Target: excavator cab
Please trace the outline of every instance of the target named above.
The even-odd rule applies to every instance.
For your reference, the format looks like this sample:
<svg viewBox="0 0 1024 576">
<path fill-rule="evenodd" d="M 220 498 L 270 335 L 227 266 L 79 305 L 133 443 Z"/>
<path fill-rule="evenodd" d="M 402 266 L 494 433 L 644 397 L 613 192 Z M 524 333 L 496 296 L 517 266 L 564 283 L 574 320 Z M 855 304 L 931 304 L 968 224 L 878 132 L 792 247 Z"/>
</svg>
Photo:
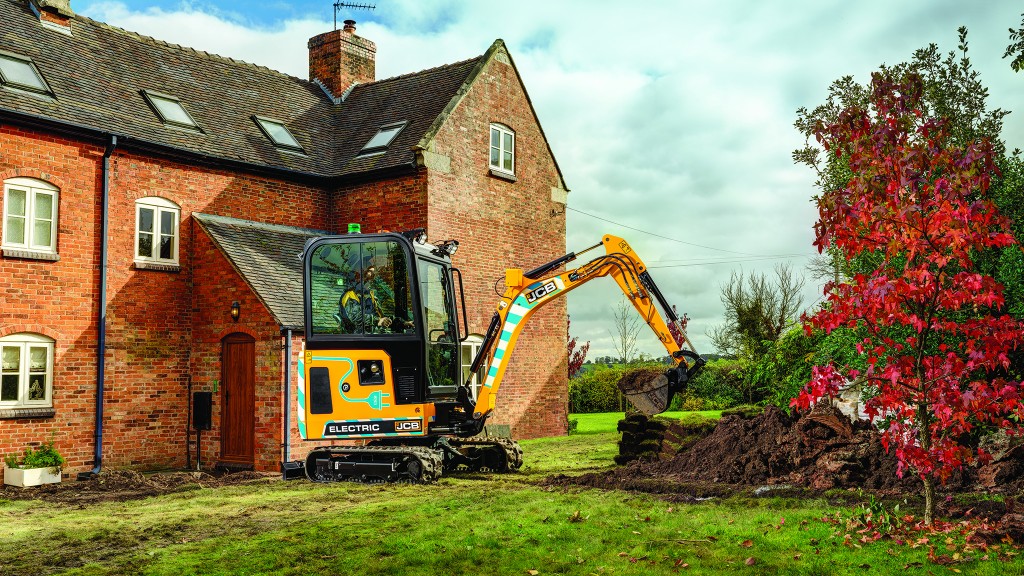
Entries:
<svg viewBox="0 0 1024 576">
<path fill-rule="evenodd" d="M 461 369 L 459 325 L 455 307 L 456 291 L 447 245 L 435 246 L 417 242 L 406 235 L 387 233 L 322 237 L 310 241 L 304 251 L 306 341 L 302 374 L 308 394 L 304 402 L 305 438 L 313 440 L 374 437 L 380 435 L 419 436 L 438 426 L 436 404 L 452 403 L 456 397 Z"/>
</svg>

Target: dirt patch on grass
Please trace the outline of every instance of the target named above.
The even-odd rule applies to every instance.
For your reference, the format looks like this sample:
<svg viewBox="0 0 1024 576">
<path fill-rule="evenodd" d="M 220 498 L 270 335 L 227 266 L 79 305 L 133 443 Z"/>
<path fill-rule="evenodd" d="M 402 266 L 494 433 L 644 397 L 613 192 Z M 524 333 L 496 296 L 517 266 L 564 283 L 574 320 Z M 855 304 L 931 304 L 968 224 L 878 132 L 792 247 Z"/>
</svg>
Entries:
<svg viewBox="0 0 1024 576">
<path fill-rule="evenodd" d="M 835 407 L 821 404 L 809 413 L 790 415 L 772 406 L 757 415 L 744 414 L 724 415 L 710 433 L 693 443 L 687 443 L 674 452 L 661 451 L 656 458 L 642 458 L 608 471 L 576 477 L 556 476 L 547 479 L 546 484 L 557 486 L 577 485 L 665 494 L 687 495 L 695 499 L 726 493 L 749 493 L 772 494 L 783 487 L 820 493 L 830 490 L 865 490 L 882 497 L 921 493 L 921 480 L 912 474 L 897 475 L 897 457 L 883 448 L 878 431 L 866 421 L 852 422 Z M 997 458 L 983 467 L 967 469 L 955 475 L 939 490 L 943 493 L 980 493 L 1016 495 L 1024 488 L 1024 449 L 1008 446 L 1001 449 L 987 448 Z"/>
<path fill-rule="evenodd" d="M 280 478 L 280 474 L 249 471 L 229 472 L 183 471 L 150 473 L 146 474 L 131 470 L 106 470 L 87 480 L 65 480 L 60 483 L 27 488 L 4 486 L 0 489 L 0 499 L 15 500 L 31 499 L 70 504 L 86 504 L 111 501 L 127 501 L 176 492 L 254 482 L 270 482 Z"/>
</svg>

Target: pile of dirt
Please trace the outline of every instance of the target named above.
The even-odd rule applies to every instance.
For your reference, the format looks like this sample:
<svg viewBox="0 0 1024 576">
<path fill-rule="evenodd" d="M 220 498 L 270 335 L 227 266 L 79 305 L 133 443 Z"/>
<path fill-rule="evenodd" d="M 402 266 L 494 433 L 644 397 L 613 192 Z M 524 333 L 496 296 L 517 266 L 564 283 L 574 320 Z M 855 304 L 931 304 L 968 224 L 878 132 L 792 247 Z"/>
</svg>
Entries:
<svg viewBox="0 0 1024 576">
<path fill-rule="evenodd" d="M 867 421 L 852 422 L 835 407 L 822 403 L 810 412 L 792 416 L 772 406 L 767 407 L 759 416 L 724 415 L 710 434 L 674 453 L 666 449 L 663 438 L 660 459 L 635 460 L 628 465 L 610 471 L 573 478 L 562 476 L 550 478 L 547 483 L 555 485 L 581 484 L 588 486 L 683 494 L 695 497 L 721 492 L 726 486 L 779 490 L 787 488 L 821 490 L 850 488 L 865 489 L 884 496 L 920 492 L 921 480 L 910 473 L 898 478 L 896 456 L 883 448 L 878 431 Z M 995 445 L 985 447 L 994 457 L 993 461 L 979 468 L 971 468 L 954 475 L 939 491 L 946 492 L 967 492 L 982 491 L 1015 494 L 1024 488 L 1024 447 L 996 438 Z"/>
<path fill-rule="evenodd" d="M 84 504 L 108 501 L 128 501 L 175 492 L 231 485 L 255 481 L 270 481 L 280 478 L 279 474 L 248 471 L 228 472 L 181 471 L 144 474 L 134 470 L 104 470 L 99 474 L 86 480 L 65 480 L 60 483 L 26 488 L 7 486 L 0 487 L 0 499 L 15 500 L 32 499 L 74 504 Z"/>
</svg>

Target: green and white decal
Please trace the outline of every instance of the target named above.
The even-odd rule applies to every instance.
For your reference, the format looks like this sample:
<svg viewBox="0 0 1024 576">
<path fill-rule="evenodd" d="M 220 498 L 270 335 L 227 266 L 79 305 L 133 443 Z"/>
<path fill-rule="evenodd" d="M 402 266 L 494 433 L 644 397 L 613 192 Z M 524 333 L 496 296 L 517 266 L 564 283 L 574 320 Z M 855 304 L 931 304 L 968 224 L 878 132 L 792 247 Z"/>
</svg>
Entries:
<svg viewBox="0 0 1024 576">
<path fill-rule="evenodd" d="M 566 288 L 561 279 L 557 277 L 549 280 L 543 280 L 530 285 L 513 301 L 510 307 L 495 349 L 494 355 L 483 384 L 488 388 L 492 387 L 507 348 L 516 329 L 526 316 L 535 307 Z"/>
</svg>

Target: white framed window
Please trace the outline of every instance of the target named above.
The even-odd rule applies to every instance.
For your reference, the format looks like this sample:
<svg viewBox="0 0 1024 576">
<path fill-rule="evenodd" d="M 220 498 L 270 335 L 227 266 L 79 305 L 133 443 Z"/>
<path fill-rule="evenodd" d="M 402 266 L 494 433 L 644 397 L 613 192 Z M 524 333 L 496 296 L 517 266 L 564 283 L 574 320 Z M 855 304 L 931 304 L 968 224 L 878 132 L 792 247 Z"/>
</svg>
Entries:
<svg viewBox="0 0 1024 576">
<path fill-rule="evenodd" d="M 515 160 L 514 156 L 515 140 L 515 135 L 513 131 L 506 126 L 499 124 L 490 124 L 490 168 L 511 174 L 514 174 L 514 168 Z"/>
<path fill-rule="evenodd" d="M 27 407 L 52 407 L 54 340 L 41 335 L 28 333 L 18 333 L 0 338 L 0 407 L 6 408 Z"/>
<path fill-rule="evenodd" d="M 44 181 L 30 178 L 13 178 L 4 181 L 3 232 L 2 247 L 48 253 L 56 253 L 58 197 L 58 188 Z"/>
<path fill-rule="evenodd" d="M 135 262 L 177 265 L 179 260 L 179 231 L 180 209 L 177 204 L 163 198 L 155 197 L 146 197 L 136 201 Z"/>
<path fill-rule="evenodd" d="M 462 344 L 461 354 L 462 374 L 462 382 L 470 381 L 470 388 L 474 401 L 478 396 L 478 391 L 483 382 L 487 370 L 487 366 L 482 364 L 476 373 L 471 373 L 472 362 L 478 353 L 483 342 L 483 336 L 475 334 L 470 334 Z"/>
</svg>

